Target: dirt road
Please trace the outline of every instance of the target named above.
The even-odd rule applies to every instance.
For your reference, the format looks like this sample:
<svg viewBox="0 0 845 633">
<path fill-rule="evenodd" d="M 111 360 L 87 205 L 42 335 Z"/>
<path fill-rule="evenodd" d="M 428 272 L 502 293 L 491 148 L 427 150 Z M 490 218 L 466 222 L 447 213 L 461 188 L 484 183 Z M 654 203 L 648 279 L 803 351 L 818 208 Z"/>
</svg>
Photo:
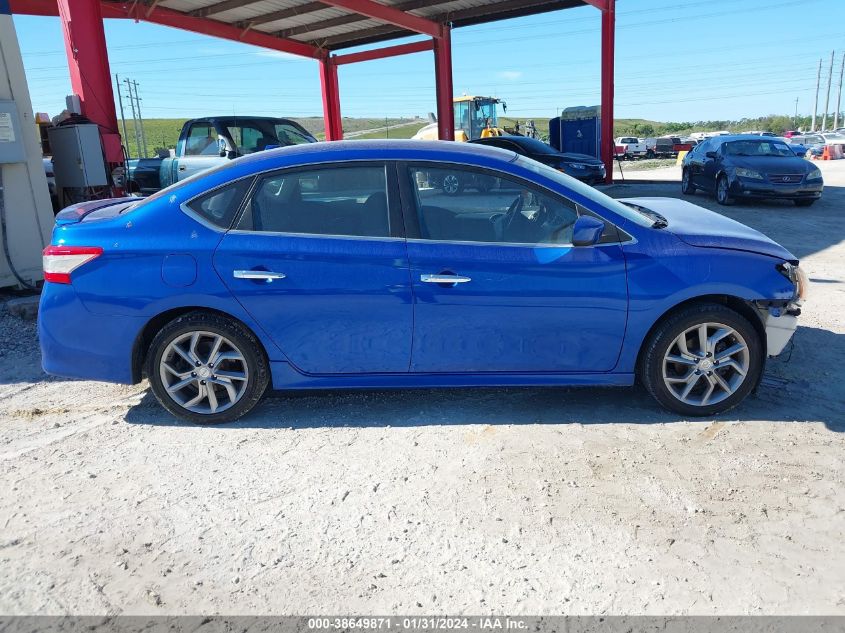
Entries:
<svg viewBox="0 0 845 633">
<path fill-rule="evenodd" d="M 460 613 L 845 614 L 845 386 L 841 367 L 845 352 L 845 161 L 823 164 L 828 187 L 821 203 L 807 210 L 781 203 L 718 209 L 767 233 L 799 255 L 814 284 L 791 359 L 772 361 L 759 393 L 723 419 L 687 421 L 659 410 L 641 390 L 490 389 L 296 394 L 272 397 L 240 423 L 206 429 L 176 422 L 154 402 L 144 386 L 127 387 L 47 378 L 40 372 L 34 327 L 4 314 L 0 323 L 0 613 L 150 614 L 205 613 Z M 613 196 L 678 195 L 678 184 L 614 187 Z M 694 201 L 716 209 L 714 201 L 698 194 Z"/>
</svg>

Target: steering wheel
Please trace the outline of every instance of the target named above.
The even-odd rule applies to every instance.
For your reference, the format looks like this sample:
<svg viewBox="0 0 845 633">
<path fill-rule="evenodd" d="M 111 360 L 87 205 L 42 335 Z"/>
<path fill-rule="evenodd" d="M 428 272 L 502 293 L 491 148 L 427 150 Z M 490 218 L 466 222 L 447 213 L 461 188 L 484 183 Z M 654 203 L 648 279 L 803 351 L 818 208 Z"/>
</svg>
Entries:
<svg viewBox="0 0 845 633">
<path fill-rule="evenodd" d="M 516 199 L 512 202 L 505 214 L 502 224 L 502 238 L 508 235 L 516 219 L 520 214 L 524 204 L 522 193 L 520 192 Z"/>
</svg>

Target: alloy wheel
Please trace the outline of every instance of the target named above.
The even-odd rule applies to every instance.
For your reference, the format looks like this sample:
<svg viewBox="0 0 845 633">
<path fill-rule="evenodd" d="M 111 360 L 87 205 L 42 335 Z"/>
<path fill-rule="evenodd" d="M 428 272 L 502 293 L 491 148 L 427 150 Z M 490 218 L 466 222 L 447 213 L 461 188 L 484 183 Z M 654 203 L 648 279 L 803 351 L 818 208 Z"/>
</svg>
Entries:
<svg viewBox="0 0 845 633">
<path fill-rule="evenodd" d="M 716 404 L 730 397 L 743 384 L 749 371 L 751 358 L 747 343 L 735 329 L 720 323 L 707 322 L 690 327 L 677 336 L 669 346 L 664 356 L 662 366 L 662 376 L 665 384 L 671 394 L 683 403 L 694 406 L 704 406 Z"/>
<path fill-rule="evenodd" d="M 459 191 L 460 187 L 460 182 L 458 176 L 454 174 L 447 174 L 443 179 L 443 190 L 448 194 L 455 194 Z"/>
<path fill-rule="evenodd" d="M 249 375 L 247 362 L 243 354 L 232 341 L 222 335 L 206 331 L 195 331 L 182 334 L 169 343 L 161 357 L 159 375 L 169 397 L 182 408 L 197 414 L 214 414 L 227 410 L 239 402 L 246 391 Z"/>
</svg>

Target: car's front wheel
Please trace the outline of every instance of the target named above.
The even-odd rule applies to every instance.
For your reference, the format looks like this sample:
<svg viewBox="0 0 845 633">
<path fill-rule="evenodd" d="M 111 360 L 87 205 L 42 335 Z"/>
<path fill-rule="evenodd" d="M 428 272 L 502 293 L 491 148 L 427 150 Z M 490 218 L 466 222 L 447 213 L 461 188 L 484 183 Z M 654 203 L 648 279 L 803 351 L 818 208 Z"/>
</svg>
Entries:
<svg viewBox="0 0 845 633">
<path fill-rule="evenodd" d="M 723 174 L 718 177 L 716 185 L 716 198 L 718 203 L 726 206 L 734 204 L 734 200 L 730 193 L 730 188 L 727 176 Z"/>
<path fill-rule="evenodd" d="M 689 169 L 684 169 L 682 173 L 682 177 L 681 190 L 684 195 L 693 195 L 696 191 L 696 187 L 693 185 L 692 180 L 691 173 Z"/>
<path fill-rule="evenodd" d="M 658 326 L 646 342 L 641 355 L 639 370 L 640 380 L 655 399 L 665 408 L 682 415 L 695 416 L 708 416 L 724 412 L 739 404 L 758 384 L 765 358 L 762 339 L 752 324 L 739 313 L 721 304 L 704 303 L 690 306 L 673 314 Z"/>
<path fill-rule="evenodd" d="M 269 368 L 263 349 L 253 334 L 236 321 L 211 313 L 195 312 L 177 318 L 164 326 L 152 341 L 147 356 L 146 371 L 153 392 L 163 407 L 176 416 L 195 423 L 220 423 L 238 419 L 251 410 L 259 401 L 269 382 Z"/>
</svg>

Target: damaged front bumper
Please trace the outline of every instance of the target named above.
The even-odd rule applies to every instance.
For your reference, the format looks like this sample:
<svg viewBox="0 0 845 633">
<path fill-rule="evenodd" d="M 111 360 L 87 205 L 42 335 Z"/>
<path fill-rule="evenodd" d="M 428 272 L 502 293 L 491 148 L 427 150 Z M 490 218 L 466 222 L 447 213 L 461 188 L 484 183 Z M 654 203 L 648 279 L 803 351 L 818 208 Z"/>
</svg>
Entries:
<svg viewBox="0 0 845 633">
<path fill-rule="evenodd" d="M 808 287 L 808 279 L 803 271 L 796 264 L 785 264 L 782 273 L 793 281 L 795 289 L 793 297 L 790 301 L 773 301 L 757 302 L 757 308 L 760 312 L 767 339 L 767 355 L 771 357 L 780 355 L 788 344 L 797 329 L 798 318 L 801 314 L 801 306 L 805 298 Z"/>
</svg>

